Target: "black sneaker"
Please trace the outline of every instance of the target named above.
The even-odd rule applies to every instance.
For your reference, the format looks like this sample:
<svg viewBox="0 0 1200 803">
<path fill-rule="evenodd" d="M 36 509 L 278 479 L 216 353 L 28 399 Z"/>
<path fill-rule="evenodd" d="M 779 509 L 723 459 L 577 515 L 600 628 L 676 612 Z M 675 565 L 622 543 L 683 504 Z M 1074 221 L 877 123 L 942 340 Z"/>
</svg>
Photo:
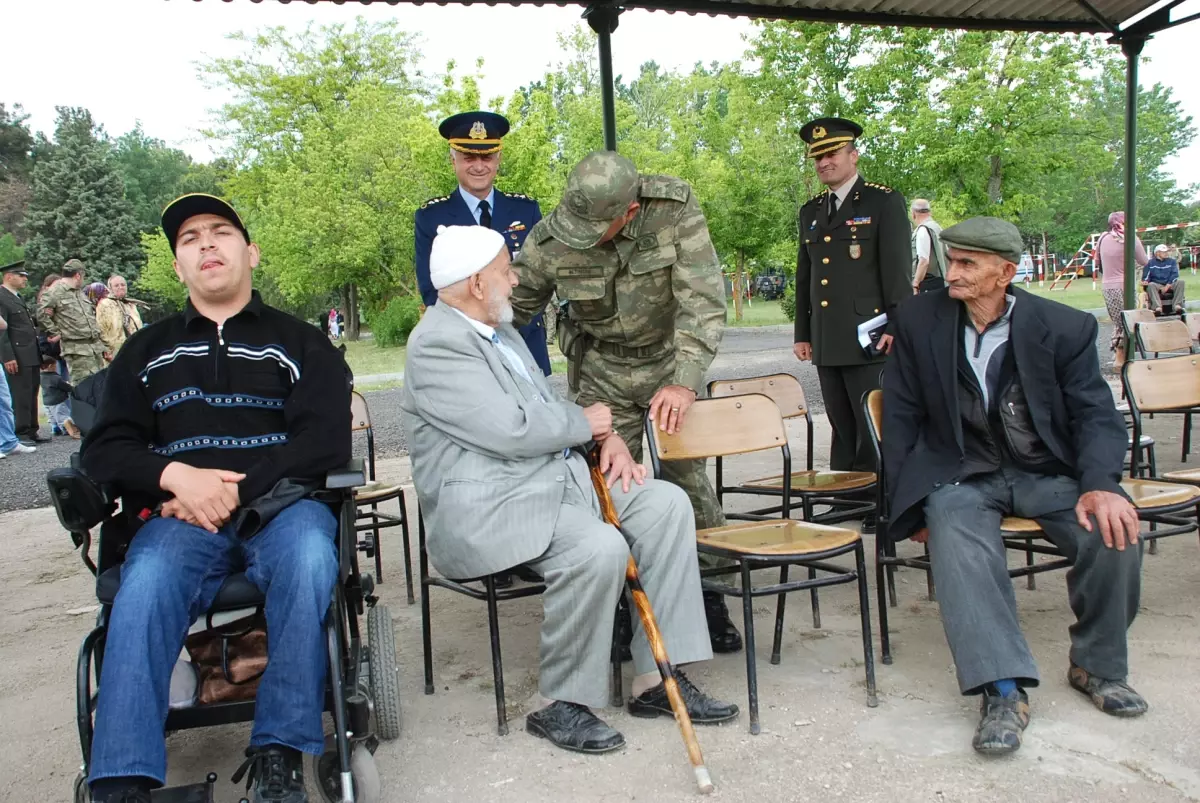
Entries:
<svg viewBox="0 0 1200 803">
<path fill-rule="evenodd" d="M 1028 695 L 1019 688 L 1006 696 L 1001 696 L 994 687 L 988 686 L 982 694 L 981 707 L 981 718 L 972 743 L 975 750 L 986 755 L 1002 755 L 1012 753 L 1020 748 L 1024 729 L 1028 725 L 1030 717 Z"/>
<path fill-rule="evenodd" d="M 538 737 L 543 738 L 564 749 L 584 753 L 605 753 L 625 746 L 624 736 L 596 716 L 588 707 L 581 704 L 562 701 L 557 701 L 548 706 L 526 716 L 526 731 Z"/>
<path fill-rule="evenodd" d="M 712 651 L 716 653 L 735 653 L 742 649 L 742 638 L 730 618 L 723 593 L 706 591 L 703 595 L 706 619 L 709 632 Z"/>
<path fill-rule="evenodd" d="M 698 689 L 680 670 L 676 669 L 674 675 L 679 686 L 680 693 L 692 722 L 698 724 L 713 724 L 728 721 L 737 717 L 739 712 L 737 705 L 716 700 Z M 640 695 L 629 700 L 627 707 L 629 713 L 634 716 L 648 718 L 663 716 L 674 717 L 664 683 L 659 684 Z"/>
<path fill-rule="evenodd" d="M 246 750 L 247 758 L 230 779 L 236 784 L 245 776 L 247 792 L 254 788 L 252 803 L 308 803 L 303 774 L 303 758 L 301 753 L 295 749 L 279 745 L 269 745 L 262 747 L 251 747 Z"/>
</svg>

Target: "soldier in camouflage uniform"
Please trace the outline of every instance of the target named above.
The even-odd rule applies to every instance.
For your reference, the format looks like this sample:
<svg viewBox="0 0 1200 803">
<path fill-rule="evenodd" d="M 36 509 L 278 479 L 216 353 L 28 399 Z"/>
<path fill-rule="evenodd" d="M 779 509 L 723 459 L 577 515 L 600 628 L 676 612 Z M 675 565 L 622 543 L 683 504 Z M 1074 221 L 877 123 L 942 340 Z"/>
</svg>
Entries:
<svg viewBox="0 0 1200 803">
<path fill-rule="evenodd" d="M 569 304 L 557 323 L 559 345 L 569 364 L 568 380 L 572 398 L 583 407 L 600 401 L 612 408 L 613 426 L 639 463 L 642 459 L 643 420 L 648 411 L 661 428 L 674 433 L 703 386 L 704 374 L 714 357 L 725 326 L 726 308 L 722 274 L 699 203 L 686 182 L 670 176 L 640 175 L 632 161 L 611 152 L 593 152 L 572 169 L 560 206 L 533 228 L 514 266 L 521 282 L 511 296 L 517 326 L 542 310 L 555 292 Z M 663 463 L 664 478 L 684 488 L 693 504 L 697 528 L 720 526 L 726 522 L 702 461 Z M 741 648 L 741 637 L 729 619 L 722 594 L 705 593 L 706 609 L 714 652 L 732 652 Z"/>
<path fill-rule="evenodd" d="M 72 385 L 78 386 L 83 380 L 105 368 L 111 355 L 106 354 L 93 305 L 84 296 L 80 289 L 84 278 L 84 264 L 75 258 L 67 261 L 62 270 L 63 280 L 57 283 L 42 296 L 38 311 L 39 324 L 51 335 L 59 337 L 61 353 L 66 362 Z"/>
</svg>

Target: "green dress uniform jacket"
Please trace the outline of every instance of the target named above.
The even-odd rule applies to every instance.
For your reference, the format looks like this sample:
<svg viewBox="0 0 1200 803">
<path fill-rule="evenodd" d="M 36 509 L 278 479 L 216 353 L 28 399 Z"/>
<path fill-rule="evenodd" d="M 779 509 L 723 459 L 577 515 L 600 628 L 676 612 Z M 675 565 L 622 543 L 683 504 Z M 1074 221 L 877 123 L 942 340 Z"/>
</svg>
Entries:
<svg viewBox="0 0 1200 803">
<path fill-rule="evenodd" d="M 829 191 L 822 192 L 801 207 L 799 215 L 800 243 L 796 276 L 795 342 L 811 342 L 815 366 L 851 366 L 882 362 L 884 355 L 868 357 L 858 343 L 857 326 L 885 311 L 889 316 L 888 334 L 894 330 L 894 315 L 897 305 L 911 296 L 911 229 L 903 196 L 889 188 L 865 182 L 861 175 L 831 221 L 827 214 Z"/>
</svg>

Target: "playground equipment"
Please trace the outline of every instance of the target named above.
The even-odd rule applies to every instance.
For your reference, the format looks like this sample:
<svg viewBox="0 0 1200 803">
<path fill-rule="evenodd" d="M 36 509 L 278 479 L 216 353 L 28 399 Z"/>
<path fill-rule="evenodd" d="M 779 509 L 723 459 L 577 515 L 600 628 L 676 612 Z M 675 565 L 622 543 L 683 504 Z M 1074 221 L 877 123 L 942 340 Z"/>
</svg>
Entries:
<svg viewBox="0 0 1200 803">
<path fill-rule="evenodd" d="M 1053 291 L 1061 280 L 1066 279 L 1061 289 L 1066 290 L 1074 280 L 1089 271 L 1093 277 L 1093 289 L 1095 289 L 1095 254 L 1102 232 L 1090 235 L 1073 256 L 1056 274 L 1049 289 Z M 1190 228 L 1194 226 L 1200 226 L 1200 221 L 1195 221 L 1136 228 L 1138 233 Z M 1192 272 L 1194 276 L 1197 255 L 1200 251 L 1197 247 L 1188 247 L 1180 251 L 1187 250 L 1191 257 Z"/>
</svg>

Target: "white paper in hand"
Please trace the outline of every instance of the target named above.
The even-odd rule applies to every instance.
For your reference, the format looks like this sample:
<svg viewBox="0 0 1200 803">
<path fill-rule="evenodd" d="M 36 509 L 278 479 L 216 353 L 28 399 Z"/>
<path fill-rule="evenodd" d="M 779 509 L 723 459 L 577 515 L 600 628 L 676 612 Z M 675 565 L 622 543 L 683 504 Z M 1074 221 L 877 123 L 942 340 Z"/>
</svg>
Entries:
<svg viewBox="0 0 1200 803">
<path fill-rule="evenodd" d="M 883 334 L 888 322 L 888 318 L 885 312 L 858 325 L 857 334 L 860 345 L 869 355 L 876 356 L 875 346 Z"/>
</svg>

